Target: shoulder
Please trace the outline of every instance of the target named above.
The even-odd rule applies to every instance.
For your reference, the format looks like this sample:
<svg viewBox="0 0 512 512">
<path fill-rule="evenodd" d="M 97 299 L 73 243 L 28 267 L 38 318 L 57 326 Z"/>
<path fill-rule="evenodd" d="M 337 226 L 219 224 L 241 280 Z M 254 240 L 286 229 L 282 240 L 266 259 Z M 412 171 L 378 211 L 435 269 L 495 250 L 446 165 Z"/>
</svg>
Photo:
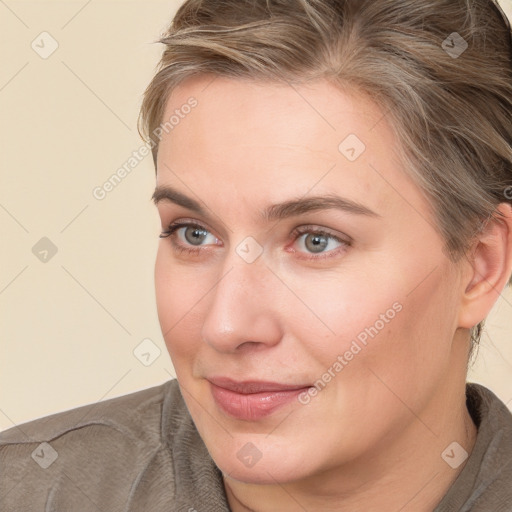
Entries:
<svg viewBox="0 0 512 512">
<path fill-rule="evenodd" d="M 119 397 L 79 407 L 24 423 L 0 433 L 0 495 L 4 500 L 5 510 L 76 510 L 79 503 L 82 511 L 97 510 L 97 506 L 104 510 L 124 510 L 128 500 L 135 500 L 140 489 L 145 489 L 142 495 L 148 495 L 148 486 L 160 484 L 158 473 L 146 483 L 143 478 L 161 470 L 165 475 L 167 496 L 161 498 L 172 500 L 174 489 L 173 456 L 168 440 L 173 438 L 173 431 L 162 437 L 162 416 L 187 418 L 187 412 L 176 379 L 163 384 Z"/>
<path fill-rule="evenodd" d="M 468 383 L 466 387 L 467 407 L 478 429 L 476 442 L 462 471 L 438 507 L 435 512 L 469 511 L 474 512 L 510 512 L 512 508 L 512 414 L 504 403 L 490 390 L 480 384 Z"/>
<path fill-rule="evenodd" d="M 69 434 L 75 431 L 92 427 L 101 427 L 101 430 L 110 431 L 117 431 L 121 429 L 124 435 L 138 435 L 143 424 L 145 428 L 152 423 L 158 423 L 165 394 L 173 385 L 175 381 L 169 381 L 161 385 L 138 391 L 122 396 L 90 404 L 85 405 L 30 421 L 13 427 L 0 433 L 0 451 L 10 445 L 21 444 L 30 444 L 44 441 L 48 442 Z"/>
</svg>

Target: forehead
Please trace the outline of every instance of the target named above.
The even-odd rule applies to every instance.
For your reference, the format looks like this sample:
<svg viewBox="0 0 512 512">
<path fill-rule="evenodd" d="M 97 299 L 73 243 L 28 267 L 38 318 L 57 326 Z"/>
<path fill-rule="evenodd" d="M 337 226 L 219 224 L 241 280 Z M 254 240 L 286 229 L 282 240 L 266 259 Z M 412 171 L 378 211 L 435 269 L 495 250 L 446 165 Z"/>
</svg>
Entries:
<svg viewBox="0 0 512 512">
<path fill-rule="evenodd" d="M 367 131 L 371 130 L 385 117 L 381 108 L 365 95 L 351 89 L 342 90 L 325 80 L 298 85 L 269 82 L 259 82 L 201 75 L 187 79 L 174 89 L 167 102 L 163 119 L 168 120 L 192 98 L 198 102 L 185 124 L 207 128 L 216 123 L 217 130 L 209 133 L 206 141 L 230 134 L 234 142 L 251 138 L 254 143 L 275 141 L 276 146 L 286 141 L 296 148 L 305 146 L 305 142 L 312 144 L 314 136 L 322 135 L 326 148 L 337 148 L 340 136 L 350 130 L 362 138 L 368 137 Z M 385 125 L 378 137 L 391 138 Z M 175 126 L 174 135 L 184 135 L 185 130 Z M 249 132 L 242 131 L 241 127 L 254 128 Z M 193 121 L 201 121 L 201 126 Z M 209 120 L 208 127 L 204 124 Z"/>
<path fill-rule="evenodd" d="M 316 194 L 333 190 L 355 199 L 365 198 L 369 207 L 377 211 L 387 208 L 411 208 L 411 202 L 427 216 L 428 207 L 422 193 L 406 174 L 398 154 L 400 147 L 384 110 L 366 95 L 353 90 L 341 89 L 324 80 L 299 86 L 245 81 L 211 76 L 196 76 L 185 81 L 173 91 L 166 105 L 163 121 L 182 114 L 178 124 L 162 137 L 158 154 L 157 184 L 181 185 L 175 176 L 181 174 L 208 191 L 223 189 L 226 194 L 242 190 L 267 197 L 268 202 L 278 202 L 291 194 L 302 195 L 314 187 Z M 193 109 L 183 108 L 192 99 L 197 103 Z"/>
</svg>

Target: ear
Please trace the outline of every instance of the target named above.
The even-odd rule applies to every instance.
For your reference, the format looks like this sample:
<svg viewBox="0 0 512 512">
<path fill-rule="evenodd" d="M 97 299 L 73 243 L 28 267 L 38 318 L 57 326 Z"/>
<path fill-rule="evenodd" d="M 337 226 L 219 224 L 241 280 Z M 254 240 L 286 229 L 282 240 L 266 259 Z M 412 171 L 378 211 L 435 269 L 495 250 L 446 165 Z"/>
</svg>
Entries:
<svg viewBox="0 0 512 512">
<path fill-rule="evenodd" d="M 478 237 L 478 239 L 473 246 L 473 250 L 467 264 L 468 268 L 464 275 L 464 280 L 461 284 L 464 290 L 459 311 L 459 327 L 470 328 L 486 318 L 501 293 L 507 284 L 512 272 L 512 205 L 502 202 L 496 209 L 504 215 L 491 218 Z"/>
</svg>

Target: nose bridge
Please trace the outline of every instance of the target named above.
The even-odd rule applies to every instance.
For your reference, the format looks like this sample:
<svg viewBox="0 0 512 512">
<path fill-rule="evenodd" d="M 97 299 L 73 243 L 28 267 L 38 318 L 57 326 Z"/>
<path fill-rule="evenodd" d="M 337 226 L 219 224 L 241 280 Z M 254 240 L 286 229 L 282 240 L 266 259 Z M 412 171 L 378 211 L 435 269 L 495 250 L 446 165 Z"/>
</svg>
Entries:
<svg viewBox="0 0 512 512">
<path fill-rule="evenodd" d="M 226 259 L 222 274 L 212 290 L 202 329 L 202 336 L 204 341 L 220 351 L 233 351 L 242 344 L 247 342 L 271 344 L 277 342 L 279 335 L 278 323 L 273 306 L 272 291 L 268 286 L 268 272 L 261 257 L 249 263 L 234 250 Z"/>
</svg>

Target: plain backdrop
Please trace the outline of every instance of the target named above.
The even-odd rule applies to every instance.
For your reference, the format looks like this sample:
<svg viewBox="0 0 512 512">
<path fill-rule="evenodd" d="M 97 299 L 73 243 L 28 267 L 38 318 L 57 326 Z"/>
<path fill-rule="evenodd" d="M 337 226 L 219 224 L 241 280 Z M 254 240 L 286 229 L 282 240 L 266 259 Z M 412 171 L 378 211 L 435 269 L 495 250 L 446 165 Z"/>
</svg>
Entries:
<svg viewBox="0 0 512 512">
<path fill-rule="evenodd" d="M 151 78 L 162 48 L 154 42 L 165 28 L 181 2 L 172 0 L 162 1 L 25 1 L 1 0 L 0 5 L 0 168 L 1 176 L 0 199 L 0 350 L 0 430 L 41 416 L 125 394 L 159 384 L 175 376 L 159 327 L 154 296 L 153 267 L 160 229 L 157 213 L 150 200 L 154 185 L 154 170 L 150 155 L 145 158 L 102 200 L 95 199 L 93 193 L 143 145 L 135 128 L 142 93 Z M 507 288 L 488 319 L 477 362 L 468 379 L 488 386 L 512 408 L 512 292 Z M 512 17 L 512 0 L 501 1 L 506 12 Z"/>
</svg>

